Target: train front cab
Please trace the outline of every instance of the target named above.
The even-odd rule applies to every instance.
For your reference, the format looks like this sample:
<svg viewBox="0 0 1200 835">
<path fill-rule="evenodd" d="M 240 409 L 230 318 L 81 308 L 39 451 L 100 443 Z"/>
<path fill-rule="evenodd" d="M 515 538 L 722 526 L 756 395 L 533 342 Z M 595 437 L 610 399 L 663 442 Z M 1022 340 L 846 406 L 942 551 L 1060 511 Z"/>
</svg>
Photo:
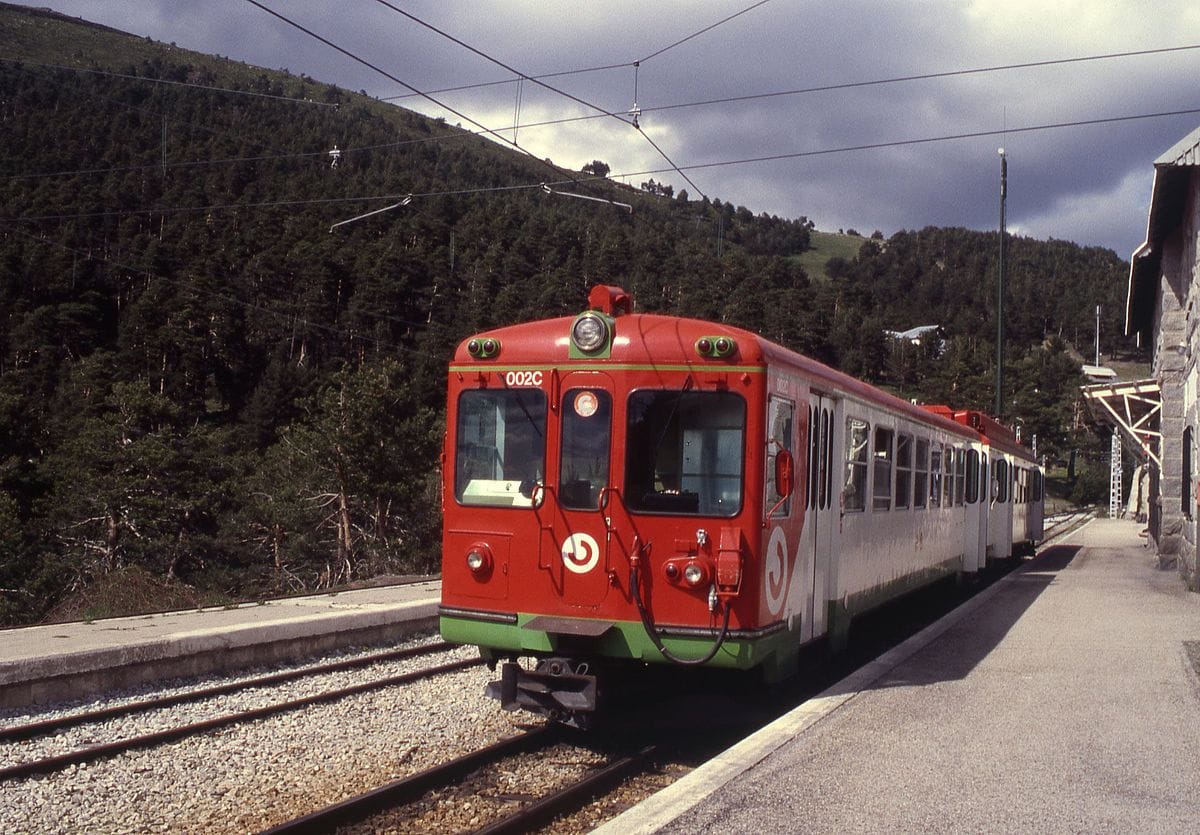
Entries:
<svg viewBox="0 0 1200 835">
<path fill-rule="evenodd" d="M 778 667 L 795 654 L 796 639 L 784 618 L 762 611 L 764 513 L 787 518 L 794 549 L 806 500 L 802 491 L 782 497 L 775 488 L 774 459 L 791 460 L 808 421 L 794 410 L 806 393 L 793 389 L 767 414 L 764 365 L 755 359 L 751 335 L 741 335 L 747 356 L 705 366 L 691 356 L 654 364 L 634 354 L 574 363 L 564 356 L 531 363 L 568 328 L 570 320 L 507 328 L 490 337 L 500 361 L 485 365 L 461 354 L 451 369 L 443 499 L 445 515 L 441 631 L 446 640 L 477 645 L 487 660 L 536 658 L 535 677 L 507 663 L 493 695 L 536 703 L 541 686 L 559 688 L 544 713 L 592 710 L 597 666 L 674 658 L 730 668 Z M 617 323 L 623 334 L 695 327 L 684 320 L 635 316 Z M 792 549 L 779 549 L 782 561 L 764 584 L 780 596 L 789 590 Z M 780 443 L 768 447 L 769 422 L 779 430 L 790 454 L 779 457 Z M 690 346 L 704 340 L 672 330 L 671 344 Z M 638 351 L 637 338 L 620 344 L 621 350 Z"/>
</svg>

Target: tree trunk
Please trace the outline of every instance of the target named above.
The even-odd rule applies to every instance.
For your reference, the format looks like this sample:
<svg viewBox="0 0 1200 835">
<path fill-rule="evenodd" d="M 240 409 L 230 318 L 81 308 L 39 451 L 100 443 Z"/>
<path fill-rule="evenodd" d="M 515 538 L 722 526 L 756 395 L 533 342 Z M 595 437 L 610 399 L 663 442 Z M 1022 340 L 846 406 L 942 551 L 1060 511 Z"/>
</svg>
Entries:
<svg viewBox="0 0 1200 835">
<path fill-rule="evenodd" d="M 346 574 L 345 580 L 351 579 L 352 569 L 353 545 L 351 519 L 348 502 L 347 483 L 343 461 L 344 452 L 340 444 L 334 446 L 337 459 L 335 464 L 338 483 L 337 488 L 338 492 L 337 499 L 338 506 L 337 517 L 337 556 L 339 566 L 344 567 Z"/>
</svg>

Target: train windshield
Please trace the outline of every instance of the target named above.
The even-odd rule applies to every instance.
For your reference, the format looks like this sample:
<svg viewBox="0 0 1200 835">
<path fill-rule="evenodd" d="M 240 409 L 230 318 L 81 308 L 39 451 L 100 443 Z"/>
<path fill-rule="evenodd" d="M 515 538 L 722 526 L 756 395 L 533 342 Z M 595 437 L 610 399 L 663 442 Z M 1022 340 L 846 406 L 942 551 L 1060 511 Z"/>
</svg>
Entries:
<svg viewBox="0 0 1200 835">
<path fill-rule="evenodd" d="M 459 400 L 456 432 L 455 497 L 463 504 L 532 507 L 535 487 L 545 475 L 546 396 L 540 389 L 472 390 L 464 392 Z"/>
<path fill-rule="evenodd" d="M 631 393 L 628 403 L 625 500 L 630 510 L 637 512 L 730 517 L 741 511 L 743 492 L 743 461 L 746 403 L 739 395 L 727 392 L 642 390 Z"/>
</svg>

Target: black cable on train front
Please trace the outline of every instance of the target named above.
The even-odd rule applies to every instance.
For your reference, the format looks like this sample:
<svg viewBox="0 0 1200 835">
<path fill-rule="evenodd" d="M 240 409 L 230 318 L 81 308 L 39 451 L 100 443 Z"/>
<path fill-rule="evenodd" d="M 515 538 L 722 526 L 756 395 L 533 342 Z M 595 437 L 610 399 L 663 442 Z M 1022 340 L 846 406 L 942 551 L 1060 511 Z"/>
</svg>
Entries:
<svg viewBox="0 0 1200 835">
<path fill-rule="evenodd" d="M 653 644 L 666 659 L 679 665 L 694 666 L 702 665 L 713 659 L 722 647 L 728 636 L 731 607 L 729 601 L 725 601 L 722 627 L 712 648 L 704 657 L 696 659 L 687 659 L 677 656 L 667 649 L 660 638 L 641 598 L 638 571 L 640 560 L 636 556 L 631 560 L 630 583 L 631 592 L 640 615 L 644 627 Z"/>
</svg>

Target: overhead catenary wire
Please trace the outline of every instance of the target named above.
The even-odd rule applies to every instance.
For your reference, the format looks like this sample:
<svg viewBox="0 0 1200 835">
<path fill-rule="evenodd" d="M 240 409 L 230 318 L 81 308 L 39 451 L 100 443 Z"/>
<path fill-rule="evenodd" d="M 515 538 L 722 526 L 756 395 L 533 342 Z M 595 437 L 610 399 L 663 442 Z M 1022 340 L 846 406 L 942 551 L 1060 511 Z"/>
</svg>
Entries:
<svg viewBox="0 0 1200 835">
<path fill-rule="evenodd" d="M 792 96 L 918 81 L 1027 69 L 1096 61 L 1180 52 L 1200 49 L 1200 44 L 1188 45 L 1057 59 L 1052 59 L 993 66 L 934 72 L 852 82 L 844 82 L 793 89 L 702 100 L 644 108 L 648 112 L 658 112 L 677 109 L 718 105 L 761 99 Z"/>
<path fill-rule="evenodd" d="M 137 265 L 104 256 L 24 231 L 16 229 L 16 233 L 40 245 L 57 249 L 85 260 L 102 264 L 148 280 L 170 285 L 207 297 L 227 302 L 242 309 L 267 315 L 282 320 L 302 320 L 306 326 L 341 338 L 357 340 L 374 345 L 378 349 L 402 352 L 435 360 L 440 362 L 443 358 L 422 350 L 370 336 L 364 333 L 353 333 L 347 329 L 321 323 L 293 312 L 277 310 L 247 301 L 233 295 L 199 287 L 193 282 L 169 277 Z M 371 311 L 371 316 L 415 328 L 424 328 L 424 324 L 405 320 Z"/>
<path fill-rule="evenodd" d="M 637 64 L 643 63 L 710 31 L 738 17 L 756 9 L 772 0 L 760 0 L 743 9 L 670 44 L 638 60 Z"/>
<path fill-rule="evenodd" d="M 901 83 L 1016 70 L 1104 60 L 1145 56 L 1195 50 L 1200 50 L 1200 44 L 1058 59 L 1049 59 L 1040 61 L 916 74 L 852 82 L 842 82 L 808 87 L 699 100 L 639 108 L 644 114 L 691 108 L 721 105 L 761 99 L 777 98 Z M 588 114 L 543 121 L 524 123 L 519 127 L 523 129 L 543 127 L 602 118 L 608 114 Z"/>
<path fill-rule="evenodd" d="M 622 62 L 620 63 L 596 66 L 541 74 L 530 76 L 530 80 L 538 80 L 597 72 L 630 67 L 634 62 Z M 512 78 L 439 88 L 427 91 L 429 94 L 438 95 L 446 93 L 458 92 L 512 84 Z M 397 95 L 380 97 L 380 101 L 396 101 L 404 99 L 418 97 L 417 93 L 405 93 Z"/>
<path fill-rule="evenodd" d="M 129 166 L 112 166 L 96 168 L 65 170 L 49 172 L 35 172 L 0 175 L 0 180 L 38 179 L 51 177 L 114 173 L 124 171 L 143 170 L 149 168 L 163 170 L 184 165 L 200 165 L 244 162 L 266 158 L 266 155 L 257 157 L 240 157 L 214 161 L 204 160 L 181 163 L 169 163 L 161 157 L 153 163 Z M 160 119 L 210 134 L 223 135 L 229 133 L 227 128 L 215 128 L 207 124 L 200 124 L 173 116 L 164 111 L 134 105 L 118 99 L 92 92 L 88 98 L 107 102 L 126 111 L 153 117 L 156 121 Z M 30 74 L 34 72 L 32 66 L 20 65 L 17 68 Z M 60 69 L 53 65 L 36 65 L 43 68 Z M 257 140 L 246 140 L 251 145 L 263 144 Z M 123 76 L 122 80 L 129 78 L 141 79 L 137 76 Z M 162 152 L 161 146 L 154 152 L 158 154 Z"/>
<path fill-rule="evenodd" d="M 0 62 L 13 63 L 44 68 L 75 72 L 147 83 L 198 89 L 208 91 L 294 103 L 335 109 L 339 108 L 339 103 L 321 102 L 307 98 L 301 98 L 209 85 L 116 72 L 84 67 L 80 67 L 33 61 L 11 56 L 0 56 Z"/>
<path fill-rule="evenodd" d="M 644 112 L 663 112 L 671 110 L 719 105 L 761 99 L 784 97 L 900 83 L 1077 63 L 1163 54 L 1200 49 L 1200 44 L 1169 47 L 1001 65 L 953 70 L 824 85 L 662 105 L 638 109 Z M 177 168 L 325 156 L 326 150 L 309 152 L 173 162 L 165 164 L 167 168 Z M 477 131 L 463 130 L 429 137 L 343 149 L 344 155 L 416 144 L 460 139 L 491 133 L 490 128 Z M 0 177 L 9 180 L 110 173 L 163 167 L 157 162 L 141 165 L 13 174 Z M 510 130 L 546 127 L 608 117 L 616 114 L 604 112 L 523 123 L 497 129 Z M 595 69 L 632 66 L 627 63 Z M 511 79 L 501 82 L 487 82 L 498 84 L 513 83 Z M 649 173 L 670 173 L 656 170 Z M 569 72 L 550 75 L 563 75 Z"/>
<path fill-rule="evenodd" d="M 386 70 L 333 42 L 321 35 L 256 0 L 245 1 L 357 62 L 388 79 L 400 85 L 484 131 L 489 135 L 510 146 L 540 163 L 548 165 L 536 155 L 515 142 L 504 137 L 499 131 L 485 126 L 463 113 L 409 84 Z"/>
<path fill-rule="evenodd" d="M 553 78 L 635 67 L 642 61 L 648 60 L 665 52 L 740 16 L 770 1 L 762 0 L 755 4 L 674 42 L 652 53 L 645 58 L 637 60 L 558 71 L 527 76 L 531 80 L 536 81 Z M 496 80 L 439 88 L 427 91 L 432 94 L 451 93 L 504 85 L 512 83 L 511 79 Z M 393 96 L 381 97 L 382 101 L 392 101 L 415 97 L 417 93 L 407 93 Z"/>
<path fill-rule="evenodd" d="M 919 138 L 871 143 L 718 161 L 683 166 L 690 170 L 697 170 L 843 153 L 988 137 L 1127 122 L 1148 119 L 1200 114 L 1200 107 L 1142 114 L 1013 127 Z M 674 169 L 656 169 L 634 172 L 624 172 L 613 176 L 629 177 L 668 173 Z"/>
<path fill-rule="evenodd" d="M 337 222 L 331 225 L 329 230 L 331 233 L 337 228 L 385 212 L 408 205 L 413 201 L 413 195 L 409 194 L 399 201 L 390 205 L 361 214 L 342 221 Z"/>
<path fill-rule="evenodd" d="M 674 162 L 661 148 L 646 135 L 644 130 L 636 121 L 601 107 L 572 94 L 530 76 L 518 70 L 497 58 L 465 42 L 459 38 L 396 6 L 388 0 L 374 0 L 379 4 L 410 20 L 415 23 L 432 31 L 476 55 L 501 67 L 522 79 L 530 81 L 554 93 L 602 114 L 616 119 L 637 129 L 655 150 L 672 166 L 673 170 L 681 176 L 699 193 L 703 196 L 703 192 Z"/>
<path fill-rule="evenodd" d="M 363 195 L 329 198 L 316 198 L 217 204 L 198 206 L 176 206 L 96 212 L 0 218 L 0 223 L 64 220 L 79 220 L 99 218 L 198 212 L 233 211 L 249 209 L 280 208 L 320 205 L 332 205 L 356 202 L 399 201 L 406 197 L 423 198 L 478 195 L 492 193 L 535 190 L 541 188 L 542 182 L 504 186 L 498 186 L 467 189 L 456 189 L 434 192 L 403 194 Z M 578 183 L 575 179 L 561 180 L 555 184 Z"/>
<path fill-rule="evenodd" d="M 732 166 L 801 158 L 996 136 L 1112 124 L 1151 119 L 1200 114 L 1200 107 L 1186 109 L 1014 127 L 869 143 L 692 164 L 682 167 L 692 170 Z M 168 207 L 89 213 L 80 213 L 0 218 L 0 223 L 10 223 L 63 220 L 76 220 L 103 217 L 246 209 L 390 200 L 395 201 L 407 196 L 402 194 L 386 194 L 343 197 L 225 204 L 185 207 Z M 523 191 L 579 183 L 578 178 L 555 181 L 419 193 L 412 193 L 413 199 Z M 611 177 L 633 177 L 669 173 L 673 168 L 619 172 Z M 606 180 L 610 177 L 584 179 Z"/>
</svg>

